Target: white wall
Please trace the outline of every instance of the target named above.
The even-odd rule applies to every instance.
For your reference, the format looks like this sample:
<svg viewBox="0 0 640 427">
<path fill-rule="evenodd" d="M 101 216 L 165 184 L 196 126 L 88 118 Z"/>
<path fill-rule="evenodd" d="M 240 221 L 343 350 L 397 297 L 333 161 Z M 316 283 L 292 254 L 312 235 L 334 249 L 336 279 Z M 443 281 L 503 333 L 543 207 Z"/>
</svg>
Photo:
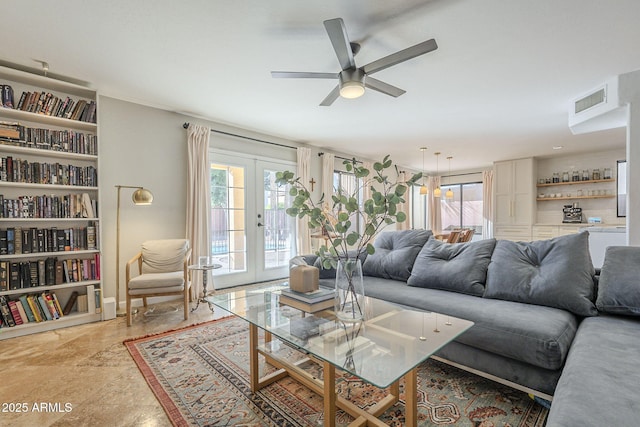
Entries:
<svg viewBox="0 0 640 427">
<path fill-rule="evenodd" d="M 100 184 L 101 246 L 103 253 L 101 273 L 103 279 L 105 296 L 115 296 L 116 266 L 116 214 L 117 192 L 115 185 L 143 186 L 151 190 L 154 196 L 153 204 L 149 206 L 136 206 L 131 202 L 132 189 L 121 189 L 120 301 L 125 301 L 125 263 L 135 255 L 145 240 L 161 238 L 183 238 L 185 234 L 186 170 L 186 134 L 181 125 L 185 118 L 177 114 L 101 96 L 99 100 L 99 149 L 100 159 L 99 170 Z"/>
</svg>

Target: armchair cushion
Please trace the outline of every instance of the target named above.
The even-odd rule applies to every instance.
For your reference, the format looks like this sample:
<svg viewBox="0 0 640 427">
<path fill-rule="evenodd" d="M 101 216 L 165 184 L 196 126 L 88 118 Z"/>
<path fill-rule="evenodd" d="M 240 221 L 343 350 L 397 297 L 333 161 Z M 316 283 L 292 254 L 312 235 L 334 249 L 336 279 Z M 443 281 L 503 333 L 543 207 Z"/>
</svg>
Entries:
<svg viewBox="0 0 640 427">
<path fill-rule="evenodd" d="M 163 288 L 176 286 L 180 287 L 184 286 L 184 275 L 183 271 L 175 271 L 177 272 L 161 273 L 149 273 L 140 275 L 130 279 L 128 286 L 130 290 L 137 289 Z"/>
<path fill-rule="evenodd" d="M 186 253 L 189 248 L 189 241 L 185 239 L 166 239 L 164 240 L 153 240 L 147 241 L 142 244 L 142 274 L 157 273 L 162 273 L 179 271 L 183 271 L 184 267 L 184 258 Z"/>
</svg>

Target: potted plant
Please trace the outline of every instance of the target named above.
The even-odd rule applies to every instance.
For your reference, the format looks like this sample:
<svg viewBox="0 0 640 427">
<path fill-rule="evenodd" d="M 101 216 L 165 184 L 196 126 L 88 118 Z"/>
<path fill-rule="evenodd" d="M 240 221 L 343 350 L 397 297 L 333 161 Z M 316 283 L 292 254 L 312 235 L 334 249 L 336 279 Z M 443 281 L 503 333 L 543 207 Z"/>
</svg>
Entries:
<svg viewBox="0 0 640 427">
<path fill-rule="evenodd" d="M 364 295 L 362 280 L 361 255 L 365 254 L 372 255 L 375 251 L 372 240 L 387 226 L 407 220 L 406 214 L 398 209 L 398 205 L 405 202 L 404 196 L 408 187 L 413 185 L 423 176 L 419 172 L 405 182 L 398 181 L 399 173 L 387 154 L 382 161 L 373 164 L 373 172 L 366 168 L 354 159 L 343 161 L 346 172 L 352 172 L 360 184 L 350 193 L 339 187 L 328 201 L 324 193 L 318 201 L 313 201 L 309 189 L 290 171 L 279 172 L 276 177 L 276 182 L 280 185 L 290 185 L 290 195 L 294 197 L 292 205 L 286 211 L 288 215 L 300 218 L 308 218 L 309 228 L 320 228 L 327 235 L 326 243 L 319 247 L 317 254 L 321 260 L 323 269 L 336 268 L 336 314 L 340 319 L 356 321 L 363 318 L 362 299 Z M 371 197 L 359 203 L 359 195 L 363 188 L 371 188 Z M 395 171 L 395 180 L 389 177 L 389 171 Z"/>
</svg>

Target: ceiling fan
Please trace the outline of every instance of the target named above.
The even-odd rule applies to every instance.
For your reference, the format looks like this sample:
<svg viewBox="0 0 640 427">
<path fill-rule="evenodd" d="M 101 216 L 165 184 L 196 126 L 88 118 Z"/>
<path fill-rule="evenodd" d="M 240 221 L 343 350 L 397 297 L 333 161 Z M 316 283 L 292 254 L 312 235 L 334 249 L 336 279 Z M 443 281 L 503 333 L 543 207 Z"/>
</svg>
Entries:
<svg viewBox="0 0 640 427">
<path fill-rule="evenodd" d="M 372 74 L 400 63 L 437 49 L 436 41 L 431 39 L 379 59 L 361 67 L 356 67 L 354 57 L 360 49 L 360 45 L 349 40 L 343 20 L 339 18 L 324 21 L 325 27 L 335 51 L 342 70 L 336 73 L 271 71 L 272 78 L 302 78 L 337 79 L 339 83 L 320 104 L 320 106 L 329 106 L 340 96 L 347 98 L 356 98 L 363 95 L 366 87 L 390 96 L 397 97 L 405 93 L 404 90 L 371 77 Z"/>
</svg>

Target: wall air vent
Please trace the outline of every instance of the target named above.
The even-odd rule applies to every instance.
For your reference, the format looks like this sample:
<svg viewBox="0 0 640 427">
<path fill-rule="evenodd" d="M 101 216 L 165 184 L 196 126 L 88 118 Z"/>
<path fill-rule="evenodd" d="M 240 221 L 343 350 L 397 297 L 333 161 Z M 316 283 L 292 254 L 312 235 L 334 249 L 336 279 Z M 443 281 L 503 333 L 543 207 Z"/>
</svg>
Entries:
<svg viewBox="0 0 640 427">
<path fill-rule="evenodd" d="M 575 107 L 574 111 L 576 114 L 602 103 L 605 102 L 606 92 L 605 87 L 593 93 L 575 101 Z"/>
<path fill-rule="evenodd" d="M 573 134 L 579 134 L 627 126 L 627 109 L 619 104 L 618 85 L 618 77 L 609 80 L 603 85 L 574 100 L 569 110 L 569 127 Z"/>
</svg>

